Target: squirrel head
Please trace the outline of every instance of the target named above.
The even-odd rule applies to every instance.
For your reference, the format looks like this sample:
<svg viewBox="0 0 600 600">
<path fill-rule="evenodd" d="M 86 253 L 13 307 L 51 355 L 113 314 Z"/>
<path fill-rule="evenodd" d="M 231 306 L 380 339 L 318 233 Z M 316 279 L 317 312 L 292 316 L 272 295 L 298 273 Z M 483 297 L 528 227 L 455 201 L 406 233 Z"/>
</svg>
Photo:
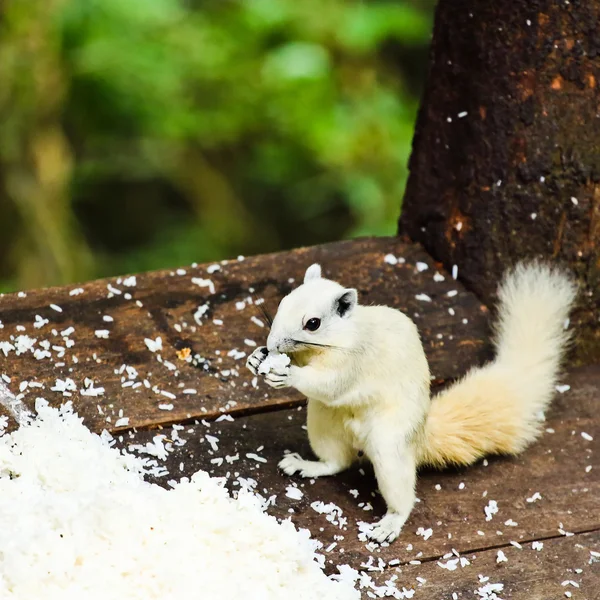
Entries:
<svg viewBox="0 0 600 600">
<path fill-rule="evenodd" d="M 353 329 L 352 316 L 358 302 L 357 290 L 350 288 L 346 288 L 335 282 L 321 277 L 321 265 L 313 264 L 306 271 L 303 284 L 295 289 L 282 299 L 275 316 L 267 342 L 267 347 L 270 352 L 275 351 L 285 353 L 332 348 L 349 348 Z"/>
</svg>

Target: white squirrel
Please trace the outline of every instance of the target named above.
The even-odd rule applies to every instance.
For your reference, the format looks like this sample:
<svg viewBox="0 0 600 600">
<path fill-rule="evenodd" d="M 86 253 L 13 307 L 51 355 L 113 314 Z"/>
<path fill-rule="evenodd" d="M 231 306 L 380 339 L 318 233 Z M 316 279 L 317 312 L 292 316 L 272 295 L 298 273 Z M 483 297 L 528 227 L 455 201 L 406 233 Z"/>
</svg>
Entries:
<svg viewBox="0 0 600 600">
<path fill-rule="evenodd" d="M 373 526 L 370 537 L 379 543 L 397 538 L 415 503 L 416 470 L 420 466 L 469 465 L 487 454 L 518 454 L 539 436 L 544 410 L 552 399 L 562 356 L 569 338 L 564 325 L 576 296 L 576 286 L 565 273 L 538 262 L 519 265 L 507 273 L 498 290 L 498 315 L 495 325 L 495 360 L 473 371 L 431 400 L 429 367 L 416 325 L 403 312 L 387 306 L 359 306 L 357 291 L 321 277 L 321 267 L 315 263 L 307 269 L 303 283 L 281 300 L 266 345 L 253 351 L 246 364 L 255 375 L 267 357 L 270 369 L 262 368 L 266 382 L 274 388 L 294 387 L 308 398 L 307 419 L 308 438 L 318 461 L 305 460 L 295 453 L 285 455 L 278 466 L 289 476 L 296 473 L 309 478 L 333 475 L 351 466 L 361 452 L 372 462 L 380 491 L 387 505 L 387 514 Z M 277 353 L 291 354 L 293 362 L 278 360 Z"/>
</svg>

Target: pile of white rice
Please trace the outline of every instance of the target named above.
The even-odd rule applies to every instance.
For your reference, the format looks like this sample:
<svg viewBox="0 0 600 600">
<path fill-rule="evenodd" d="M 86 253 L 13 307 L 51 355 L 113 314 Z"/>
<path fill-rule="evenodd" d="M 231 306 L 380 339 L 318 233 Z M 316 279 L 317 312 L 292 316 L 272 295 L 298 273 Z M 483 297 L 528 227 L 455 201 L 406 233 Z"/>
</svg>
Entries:
<svg viewBox="0 0 600 600">
<path fill-rule="evenodd" d="M 37 418 L 11 434 L 0 432 L 0 597 L 4 600 L 139 599 L 284 599 L 347 600 L 360 598 L 349 582 L 329 580 L 316 562 L 316 544 L 305 530 L 298 531 L 290 522 L 280 523 L 263 512 L 261 498 L 243 490 L 235 500 L 224 490 L 222 481 L 201 472 L 167 490 L 143 480 L 144 460 L 112 449 L 110 436 L 91 434 L 68 405 L 57 411 L 38 399 Z"/>
</svg>

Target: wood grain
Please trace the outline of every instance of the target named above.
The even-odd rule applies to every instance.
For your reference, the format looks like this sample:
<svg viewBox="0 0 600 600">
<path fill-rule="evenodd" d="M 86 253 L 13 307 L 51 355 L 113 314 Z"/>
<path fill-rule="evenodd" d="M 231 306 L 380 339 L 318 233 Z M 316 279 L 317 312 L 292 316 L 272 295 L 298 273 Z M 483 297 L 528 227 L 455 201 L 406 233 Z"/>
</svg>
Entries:
<svg viewBox="0 0 600 600">
<path fill-rule="evenodd" d="M 301 404 L 301 395 L 287 390 L 274 391 L 263 384 L 253 387 L 251 374 L 245 369 L 245 355 L 266 340 L 267 329 L 259 325 L 264 320 L 252 298 L 261 299 L 273 315 L 280 299 L 301 281 L 305 268 L 315 261 L 323 264 L 325 275 L 359 289 L 362 303 L 384 303 L 404 310 L 418 323 L 437 383 L 462 375 L 472 364 L 481 363 L 489 354 L 486 310 L 476 298 L 439 269 L 416 244 L 404 244 L 396 238 L 379 238 L 337 243 L 210 265 L 138 275 L 135 279 L 115 278 L 64 288 L 57 288 L 0 296 L 0 372 L 9 381 L 7 386 L 30 406 L 39 395 L 56 405 L 70 398 L 91 429 L 149 426 L 199 417 L 214 418 L 225 412 L 239 414 Z M 99 396 L 82 395 L 86 378 L 105 391 Z M 144 342 L 161 338 L 162 348 L 152 353 Z M 199 306 L 207 306 L 199 326 L 193 317 Z M 72 380 L 71 389 L 61 392 L 56 380 Z M 33 352 L 46 344 L 48 357 L 37 359 Z M 390 253 L 406 262 L 387 264 L 383 258 Z M 426 294 L 431 301 L 416 299 L 418 294 Z M 186 362 L 185 355 L 198 358 L 195 362 Z"/>
<path fill-rule="evenodd" d="M 571 268 L 582 286 L 578 307 L 571 320 L 579 338 L 572 357 L 579 363 L 600 362 L 600 284 L 600 120 L 598 116 L 598 88 L 600 80 L 599 41 L 600 3 L 596 0 L 563 3 L 552 0 L 513 0 L 509 2 L 483 2 L 476 0 L 440 0 L 437 7 L 428 79 L 416 126 L 409 176 L 400 222 L 400 232 L 423 244 L 427 251 L 448 268 L 458 264 L 459 279 L 489 306 L 493 301 L 497 280 L 508 266 L 526 257 L 540 256 Z"/>
<path fill-rule="evenodd" d="M 485 548 L 510 547 L 511 540 L 525 545 L 531 541 L 600 529 L 600 470 L 598 466 L 598 440 L 600 436 L 600 419 L 597 412 L 600 367 L 576 370 L 566 379 L 572 389 L 558 396 L 548 415 L 547 430 L 538 442 L 517 458 L 495 457 L 467 469 L 421 472 L 417 488 L 418 502 L 398 541 L 386 547 L 371 547 L 358 539 L 358 521 L 370 522 L 382 516 L 385 506 L 376 491 L 376 483 L 369 468 L 351 470 L 336 477 L 312 480 L 284 476 L 276 467 L 285 450 L 297 451 L 306 457 L 310 456 L 304 425 L 305 411 L 303 407 L 219 422 L 190 424 L 182 428 L 127 433 L 119 439 L 120 446 L 145 445 L 159 434 L 174 442 L 165 464 L 170 474 L 155 479 L 164 486 L 169 479 L 177 479 L 203 469 L 216 476 L 226 477 L 232 490 L 239 488 L 240 478 L 256 480 L 256 488 L 264 497 L 276 496 L 276 502 L 267 510 L 278 518 L 290 517 L 297 526 L 306 528 L 327 547 L 337 544 L 328 554 L 333 564 L 346 563 L 358 569 L 372 555 L 385 561 L 434 560 L 456 549 L 461 554 L 476 552 Z M 341 526 L 330 521 L 311 506 L 315 502 L 334 503 L 347 523 Z M 484 510 L 492 499 L 498 503 L 498 512 L 488 521 Z M 303 494 L 299 500 L 287 496 L 289 486 L 298 487 Z M 426 539 L 416 532 L 431 529 L 431 536 Z M 591 441 L 583 437 L 582 433 L 593 437 Z"/>
</svg>

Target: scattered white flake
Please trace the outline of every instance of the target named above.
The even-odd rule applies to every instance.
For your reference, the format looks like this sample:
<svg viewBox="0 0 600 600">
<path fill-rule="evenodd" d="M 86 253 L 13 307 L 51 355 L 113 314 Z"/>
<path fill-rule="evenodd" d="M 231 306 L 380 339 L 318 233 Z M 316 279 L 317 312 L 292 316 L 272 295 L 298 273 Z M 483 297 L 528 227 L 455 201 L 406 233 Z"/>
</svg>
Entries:
<svg viewBox="0 0 600 600">
<path fill-rule="evenodd" d="M 221 270 L 221 266 L 218 264 L 213 264 L 209 266 L 208 266 L 206 270 L 207 270 L 207 273 L 212 274 L 217 271 Z"/>
<path fill-rule="evenodd" d="M 195 321 L 198 325 L 202 325 L 202 323 L 201 319 L 204 315 L 209 309 L 209 304 L 205 304 L 203 305 L 198 307 L 193 316 L 193 317 Z"/>
<path fill-rule="evenodd" d="M 520 543 L 511 540 L 509 543 L 513 546 L 519 549 L 522 549 L 522 545 Z"/>
<path fill-rule="evenodd" d="M 555 389 L 560 393 L 562 394 L 569 390 L 570 390 L 570 385 L 557 385 Z"/>
<path fill-rule="evenodd" d="M 497 554 L 496 563 L 507 562 L 508 562 L 508 560 L 506 556 L 502 550 L 498 550 Z"/>
<path fill-rule="evenodd" d="M 105 387 L 95 387 L 93 380 L 85 377 L 84 383 L 84 387 L 79 390 L 79 393 L 84 396 L 96 397 L 105 394 Z"/>
<path fill-rule="evenodd" d="M 456 290 L 451 290 L 447 292 L 447 296 L 449 297 L 453 297 L 457 295 L 458 293 L 458 291 Z"/>
<path fill-rule="evenodd" d="M 246 457 L 256 461 L 259 462 L 264 463 L 268 462 L 266 461 L 268 460 L 254 453 L 248 453 L 247 452 Z"/>
<path fill-rule="evenodd" d="M 134 287 L 137 285 L 137 281 L 136 276 L 133 275 L 126 278 L 122 282 L 124 286 L 129 287 Z"/>
<path fill-rule="evenodd" d="M 592 465 L 588 465 L 587 467 L 586 465 L 585 472 L 587 473 L 591 472 L 592 468 Z"/>
<path fill-rule="evenodd" d="M 69 295 L 72 296 L 76 296 L 81 294 L 84 293 L 84 289 L 82 288 L 75 288 L 71 290 L 70 289 Z"/>
<path fill-rule="evenodd" d="M 120 289 L 116 288 L 109 283 L 108 285 L 107 283 L 107 288 L 109 292 L 109 294 L 117 295 L 121 295 L 122 293 L 122 291 Z"/>
<path fill-rule="evenodd" d="M 578 204 L 578 199 L 575 197 L 571 197 L 570 199 L 574 206 L 577 206 Z"/>
<path fill-rule="evenodd" d="M 76 391 L 77 387 L 72 379 L 68 378 L 64 380 L 57 378 L 54 387 L 51 388 L 52 391 L 63 393 L 64 396 L 68 396 L 72 395 L 71 392 Z"/>
<path fill-rule="evenodd" d="M 441 274 L 437 272 L 436 272 L 433 277 L 433 280 L 436 282 L 440 282 L 445 281 L 445 277 Z"/>
<path fill-rule="evenodd" d="M 533 221 L 534 220 L 537 218 L 537 214 L 535 213 L 531 213 L 530 217 Z"/>
<path fill-rule="evenodd" d="M 217 444 L 219 440 L 220 439 L 216 437 L 211 435 L 206 434 L 205 437 L 206 441 L 210 444 L 213 451 L 218 451 L 218 446 Z"/>
<path fill-rule="evenodd" d="M 429 296 L 423 293 L 415 295 L 415 298 L 420 301 L 426 302 L 430 302 L 433 300 Z"/>
<path fill-rule="evenodd" d="M 458 273 L 458 267 L 455 263 L 452 268 L 452 277 L 455 281 L 457 279 Z"/>
<path fill-rule="evenodd" d="M 540 493 L 539 492 L 535 492 L 532 496 L 526 499 L 526 502 L 531 503 L 535 502 L 537 500 L 543 499 Z"/>
<path fill-rule="evenodd" d="M 463 490 L 465 487 L 465 483 L 463 482 L 461 482 L 458 487 L 459 490 Z"/>
<path fill-rule="evenodd" d="M 463 111 L 457 114 L 458 118 L 463 118 L 467 116 L 468 114 L 468 112 L 467 111 Z"/>
<path fill-rule="evenodd" d="M 173 400 L 176 399 L 176 395 L 164 390 L 160 390 L 160 394 L 163 395 L 168 398 Z"/>
<path fill-rule="evenodd" d="M 452 571 L 456 570 L 458 567 L 459 560 L 457 557 L 456 559 L 452 559 L 447 561 L 446 563 L 442 563 L 441 561 L 438 561 L 437 565 L 442 568 L 447 570 Z"/>
<path fill-rule="evenodd" d="M 120 417 L 115 423 L 115 427 L 124 427 L 129 425 L 129 417 Z"/>
<path fill-rule="evenodd" d="M 423 540 L 427 540 L 433 535 L 433 531 L 432 528 L 424 529 L 423 527 L 419 527 L 416 532 L 417 535 L 421 536 L 425 539 Z"/>
<path fill-rule="evenodd" d="M 183 394 L 194 395 L 192 394 L 197 394 L 197 390 L 196 389 L 188 388 L 183 390 Z"/>
<path fill-rule="evenodd" d="M 519 524 L 512 519 L 508 519 L 504 524 L 506 526 L 508 526 L 515 527 Z"/>
<path fill-rule="evenodd" d="M 475 593 L 483 600 L 503 600 L 496 594 L 503 591 L 504 585 L 500 583 L 489 583 L 484 586 L 479 588 Z"/>
<path fill-rule="evenodd" d="M 73 327 L 69 327 L 61 332 L 61 336 L 63 337 L 67 337 L 71 335 L 71 334 L 75 332 L 75 328 Z"/>
<path fill-rule="evenodd" d="M 50 308 L 57 312 L 61 313 L 63 312 L 61 307 L 55 304 L 50 304 Z"/>
<path fill-rule="evenodd" d="M 154 340 L 146 338 L 145 339 L 144 341 L 147 347 L 151 352 L 155 353 L 163 349 L 162 342 L 162 340 L 160 336 Z"/>
<path fill-rule="evenodd" d="M 532 549 L 537 551 L 541 551 L 542 550 L 544 545 L 543 542 L 535 541 L 533 542 L 532 543 Z"/>
<path fill-rule="evenodd" d="M 237 301 L 235 304 L 235 306 L 238 311 L 240 311 L 244 309 L 246 305 L 244 301 Z"/>
<path fill-rule="evenodd" d="M 221 325 L 223 325 L 223 320 L 215 318 L 214 320 L 213 318 L 213 323 L 220 326 Z"/>
<path fill-rule="evenodd" d="M 494 514 L 498 513 L 498 506 L 496 501 L 494 500 L 490 500 L 487 506 L 483 508 L 486 516 L 486 521 L 491 521 Z"/>
<path fill-rule="evenodd" d="M 235 360 L 239 360 L 245 357 L 246 353 L 242 351 L 238 351 L 237 349 L 233 349 L 227 353 L 228 356 L 234 358 Z"/>
<path fill-rule="evenodd" d="M 581 432 L 581 436 L 586 440 L 589 441 L 593 441 L 593 436 L 585 432 Z"/>
<path fill-rule="evenodd" d="M 384 262 L 391 265 L 395 265 L 398 263 L 398 259 L 392 254 L 387 254 L 384 258 Z"/>
<path fill-rule="evenodd" d="M 303 496 L 303 492 L 298 488 L 294 486 L 287 486 L 286 491 L 286 496 L 292 499 L 296 500 L 300 500 Z"/>
<path fill-rule="evenodd" d="M 211 294 L 215 294 L 215 287 L 212 281 L 213 280 L 208 279 L 196 278 L 192 278 L 192 283 L 199 286 L 203 288 L 206 287 L 208 288 Z"/>
<path fill-rule="evenodd" d="M 161 410 L 169 411 L 173 410 L 174 406 L 173 404 L 169 403 L 162 403 L 158 405 L 158 408 Z"/>
<path fill-rule="evenodd" d="M 561 583 L 561 586 L 565 587 L 565 586 L 569 585 L 573 587 L 579 588 L 580 587 L 579 583 L 576 582 L 572 580 L 566 580 Z"/>
<path fill-rule="evenodd" d="M 114 321 L 113 317 L 108 315 L 104 315 L 103 317 L 103 321 L 106 322 L 112 322 Z"/>
<path fill-rule="evenodd" d="M 265 325 L 261 320 L 254 316 L 252 316 L 251 319 L 251 321 L 260 327 L 264 328 L 265 326 Z"/>
<path fill-rule="evenodd" d="M 415 265 L 418 272 L 422 272 L 429 269 L 429 267 L 426 263 L 422 262 L 417 262 L 416 265 Z"/>
<path fill-rule="evenodd" d="M 49 323 L 49 320 L 47 319 L 42 318 L 39 314 L 35 316 L 34 328 L 38 329 L 44 326 Z"/>
<path fill-rule="evenodd" d="M 257 344 L 254 340 L 248 339 L 244 339 L 244 343 L 249 346 L 252 347 L 256 347 L 257 345 Z"/>
<path fill-rule="evenodd" d="M 96 330 L 95 332 L 95 336 L 102 339 L 108 339 L 109 337 L 110 331 L 108 330 Z"/>
</svg>

